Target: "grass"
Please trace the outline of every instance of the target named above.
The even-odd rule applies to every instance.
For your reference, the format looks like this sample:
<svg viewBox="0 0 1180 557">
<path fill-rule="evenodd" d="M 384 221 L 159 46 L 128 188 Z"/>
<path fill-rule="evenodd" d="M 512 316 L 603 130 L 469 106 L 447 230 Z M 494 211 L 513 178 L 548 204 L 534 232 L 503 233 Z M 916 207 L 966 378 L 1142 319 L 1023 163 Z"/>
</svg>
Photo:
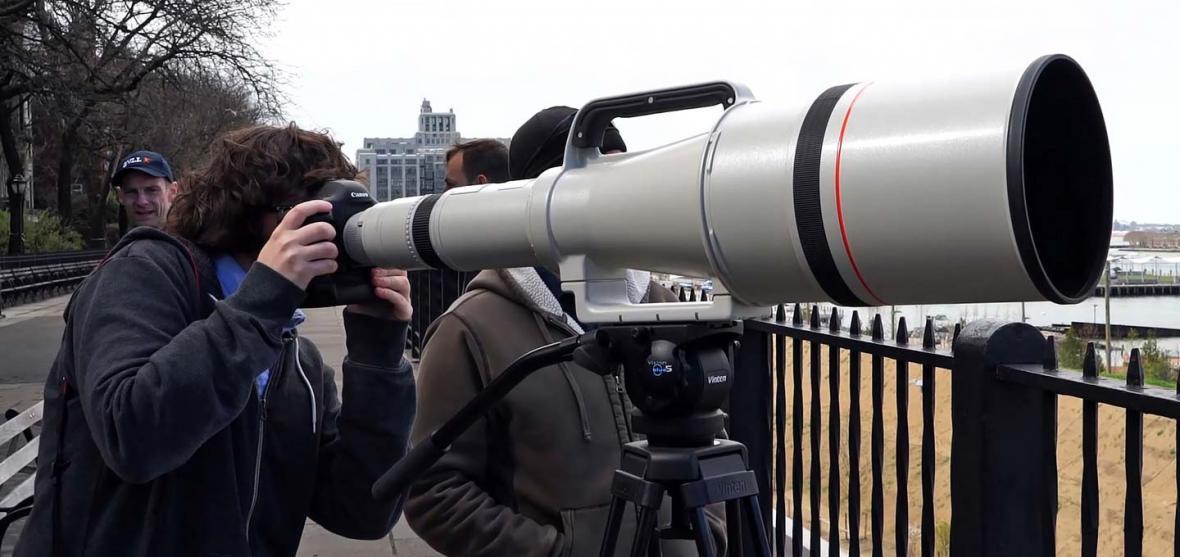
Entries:
<svg viewBox="0 0 1180 557">
<path fill-rule="evenodd" d="M 1146 385 L 1163 388 L 1171 390 L 1176 390 L 1177 386 L 1175 381 L 1171 381 L 1157 378 L 1145 377 L 1144 380 L 1144 384 Z M 1126 374 L 1113 373 L 1101 373 L 1100 376 L 1105 378 L 1114 379 L 1126 382 Z"/>
</svg>

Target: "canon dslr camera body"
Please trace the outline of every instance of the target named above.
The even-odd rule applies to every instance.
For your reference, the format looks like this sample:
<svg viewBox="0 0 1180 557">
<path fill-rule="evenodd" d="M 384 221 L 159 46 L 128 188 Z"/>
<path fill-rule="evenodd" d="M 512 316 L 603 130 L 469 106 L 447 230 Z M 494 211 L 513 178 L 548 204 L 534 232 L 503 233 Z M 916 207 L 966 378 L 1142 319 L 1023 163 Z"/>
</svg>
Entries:
<svg viewBox="0 0 1180 557">
<path fill-rule="evenodd" d="M 366 186 L 353 180 L 332 180 L 325 183 L 314 192 L 312 198 L 332 203 L 332 210 L 327 213 L 319 213 L 307 219 L 304 225 L 316 222 L 325 222 L 332 225 L 336 232 L 333 242 L 338 246 L 337 262 L 338 268 L 334 274 L 315 277 L 308 285 L 302 308 L 330 307 L 375 301 L 371 280 L 371 266 L 363 265 L 350 258 L 343 243 L 345 225 L 351 217 L 375 205 Z"/>
</svg>

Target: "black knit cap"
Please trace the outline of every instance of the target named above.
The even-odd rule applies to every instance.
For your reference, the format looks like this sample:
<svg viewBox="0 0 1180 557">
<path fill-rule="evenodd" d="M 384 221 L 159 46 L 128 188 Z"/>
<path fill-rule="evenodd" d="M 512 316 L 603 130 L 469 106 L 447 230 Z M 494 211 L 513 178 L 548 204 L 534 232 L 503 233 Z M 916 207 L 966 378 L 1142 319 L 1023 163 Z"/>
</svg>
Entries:
<svg viewBox="0 0 1180 557">
<path fill-rule="evenodd" d="M 509 165 L 510 177 L 514 180 L 535 178 L 545 170 L 562 165 L 566 142 L 577 111 L 573 108 L 566 106 L 555 106 L 543 110 L 535 114 L 518 129 L 512 138 L 509 151 Z M 602 152 L 626 151 L 626 146 L 617 128 L 612 124 L 605 130 Z"/>
</svg>

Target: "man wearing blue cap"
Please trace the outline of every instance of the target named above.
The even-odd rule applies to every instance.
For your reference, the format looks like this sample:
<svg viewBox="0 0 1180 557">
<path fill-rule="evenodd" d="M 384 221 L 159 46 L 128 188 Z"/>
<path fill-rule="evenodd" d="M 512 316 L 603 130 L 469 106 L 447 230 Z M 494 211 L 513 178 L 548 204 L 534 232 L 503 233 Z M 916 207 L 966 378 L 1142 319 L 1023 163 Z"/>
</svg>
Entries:
<svg viewBox="0 0 1180 557">
<path fill-rule="evenodd" d="M 163 227 L 167 213 L 177 190 L 171 167 L 161 154 L 151 151 L 141 150 L 130 154 L 122 160 L 112 180 L 119 200 L 124 207 L 130 222 L 135 226 Z"/>
</svg>

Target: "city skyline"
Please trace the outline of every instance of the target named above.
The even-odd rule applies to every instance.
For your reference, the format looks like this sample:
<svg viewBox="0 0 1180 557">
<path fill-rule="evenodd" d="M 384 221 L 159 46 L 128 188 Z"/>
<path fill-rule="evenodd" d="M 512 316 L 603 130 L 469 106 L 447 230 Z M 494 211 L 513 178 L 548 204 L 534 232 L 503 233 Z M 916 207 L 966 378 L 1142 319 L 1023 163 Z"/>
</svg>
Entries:
<svg viewBox="0 0 1180 557">
<path fill-rule="evenodd" d="M 412 137 L 364 137 L 361 148 L 357 148 L 354 163 L 368 176 L 369 188 L 376 201 L 387 201 L 403 197 L 440 193 L 445 190 L 446 159 L 445 154 L 452 146 L 476 138 L 463 138 L 458 129 L 457 116 L 453 108 L 436 112 L 428 98 L 422 98 L 417 117 L 417 129 Z M 493 138 L 507 145 L 508 138 Z"/>
</svg>

